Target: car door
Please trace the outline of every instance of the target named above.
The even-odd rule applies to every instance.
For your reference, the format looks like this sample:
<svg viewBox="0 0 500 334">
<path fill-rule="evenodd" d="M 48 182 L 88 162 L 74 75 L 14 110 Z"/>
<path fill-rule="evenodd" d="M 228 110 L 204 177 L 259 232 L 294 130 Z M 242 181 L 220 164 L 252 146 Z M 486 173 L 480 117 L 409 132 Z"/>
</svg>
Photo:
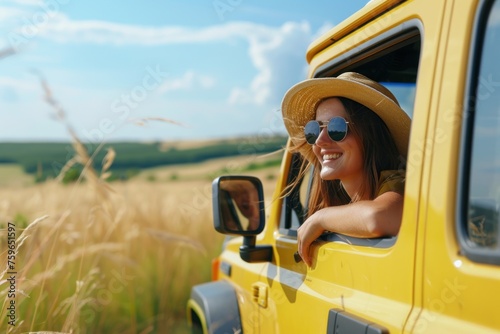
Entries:
<svg viewBox="0 0 500 334">
<path fill-rule="evenodd" d="M 267 264 L 260 276 L 260 282 L 267 290 L 267 302 L 259 308 L 259 321 L 268 333 L 365 333 L 368 327 L 373 333 L 402 333 L 415 301 L 416 248 L 419 237 L 417 227 L 423 172 L 428 161 L 426 134 L 431 91 L 433 86 L 435 63 L 434 50 L 438 49 L 442 18 L 446 1 L 437 3 L 425 0 L 408 2 L 383 14 L 360 29 L 318 53 L 318 58 L 311 58 L 312 76 L 335 76 L 344 71 L 358 71 L 388 86 L 395 94 L 412 119 L 411 141 L 408 155 L 403 220 L 399 236 L 392 238 L 370 239 L 357 239 L 335 234 L 326 236 L 316 243 L 313 266 L 309 268 L 296 257 L 297 246 L 296 231 L 307 209 L 308 178 L 304 178 L 299 189 L 295 189 L 282 200 L 277 213 L 270 213 L 281 218 L 274 234 L 275 249 L 273 262 Z M 296 177 L 301 158 L 289 154 L 288 183 Z M 424 35 L 433 37 L 424 40 Z"/>
<path fill-rule="evenodd" d="M 438 99 L 435 118 L 432 122 L 434 131 L 432 162 L 426 210 L 421 226 L 425 241 L 417 261 L 424 267 L 417 283 L 417 290 L 421 291 L 421 297 L 416 302 L 418 313 L 412 327 L 415 333 L 498 333 L 500 329 L 500 300 L 497 295 L 500 290 L 500 231 L 499 227 L 500 209 L 500 68 L 497 63 L 500 56 L 500 0 L 482 1 L 455 1 L 450 10 L 451 17 L 446 44 L 446 56 L 442 61 L 442 83 L 436 95 Z"/>
</svg>

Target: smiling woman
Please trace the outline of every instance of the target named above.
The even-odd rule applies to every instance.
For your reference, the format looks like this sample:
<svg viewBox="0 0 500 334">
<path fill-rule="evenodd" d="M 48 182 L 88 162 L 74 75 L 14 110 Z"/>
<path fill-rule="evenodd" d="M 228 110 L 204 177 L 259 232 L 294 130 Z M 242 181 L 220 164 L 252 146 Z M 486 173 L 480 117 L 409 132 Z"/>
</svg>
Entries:
<svg viewBox="0 0 500 334">
<path fill-rule="evenodd" d="M 380 84 L 358 73 L 346 72 L 335 78 L 310 79 L 297 84 L 288 91 L 283 100 L 282 106 L 283 118 L 293 144 L 290 150 L 301 154 L 307 162 L 302 165 L 303 172 L 314 165 L 313 185 L 309 199 L 310 211 L 306 220 L 297 231 L 299 253 L 307 264 L 311 265 L 312 243 L 324 232 L 334 232 L 356 237 L 369 238 L 387 236 L 395 236 L 399 230 L 403 209 L 404 180 L 405 174 L 404 167 L 409 137 L 410 119 L 400 107 L 397 100 L 389 90 Z M 292 182 L 292 188 L 298 185 Z"/>
</svg>

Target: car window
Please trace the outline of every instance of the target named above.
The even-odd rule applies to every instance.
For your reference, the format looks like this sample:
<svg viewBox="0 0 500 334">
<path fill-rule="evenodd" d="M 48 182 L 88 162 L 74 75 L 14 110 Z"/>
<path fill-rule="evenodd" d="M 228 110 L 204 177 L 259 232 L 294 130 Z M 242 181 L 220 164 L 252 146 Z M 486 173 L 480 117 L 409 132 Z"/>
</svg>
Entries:
<svg viewBox="0 0 500 334">
<path fill-rule="evenodd" d="M 462 159 L 464 165 L 462 200 L 459 204 L 459 208 L 463 208 L 460 213 L 459 229 L 463 251 L 476 261 L 492 263 L 500 263 L 499 223 L 500 213 L 500 84 L 500 68 L 497 63 L 500 54 L 500 0 L 487 2 L 476 20 L 478 27 L 474 42 L 477 52 L 473 57 L 470 79 L 470 91 L 464 126 L 466 139 Z"/>
<path fill-rule="evenodd" d="M 389 89 L 393 93 L 400 104 L 401 108 L 408 114 L 411 119 L 413 116 L 414 103 L 415 99 L 416 85 L 414 82 L 410 83 L 403 83 L 383 82 L 379 82 L 383 85 Z"/>
<path fill-rule="evenodd" d="M 284 198 L 280 224 L 280 232 L 285 235 L 296 236 L 296 231 L 303 222 L 307 214 L 307 205 L 310 176 L 310 170 L 302 177 L 300 177 L 299 173 L 302 160 L 300 154 L 293 154 L 292 161 L 288 176 L 287 184 L 290 184 L 298 178 L 300 179 L 300 184 L 294 188 L 290 189 L 290 193 Z"/>
<path fill-rule="evenodd" d="M 412 118 L 419 60 L 420 56 L 421 41 L 419 28 L 415 27 L 402 32 L 399 29 L 397 33 L 387 36 L 385 41 L 368 42 L 363 49 L 355 54 L 343 55 L 338 59 L 334 59 L 320 68 L 314 76 L 321 77 L 336 76 L 342 72 L 353 71 L 358 72 L 378 81 L 392 91 L 407 114 Z M 285 235 L 296 236 L 296 231 L 307 215 L 307 203 L 310 186 L 310 176 L 312 171 L 308 171 L 299 186 L 290 192 L 283 202 L 280 225 L 280 233 Z M 298 177 L 298 170 L 301 163 L 300 157 L 295 155 L 288 176 L 288 185 Z M 358 243 L 353 237 L 353 245 Z M 384 50 L 378 53 L 377 50 Z M 349 60 L 346 64 L 345 59 Z"/>
</svg>

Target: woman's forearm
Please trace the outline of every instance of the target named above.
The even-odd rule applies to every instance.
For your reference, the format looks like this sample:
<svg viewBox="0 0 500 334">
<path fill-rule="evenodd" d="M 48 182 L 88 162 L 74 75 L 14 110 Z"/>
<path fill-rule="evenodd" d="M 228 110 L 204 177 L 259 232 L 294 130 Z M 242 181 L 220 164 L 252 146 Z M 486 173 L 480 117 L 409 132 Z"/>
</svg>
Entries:
<svg viewBox="0 0 500 334">
<path fill-rule="evenodd" d="M 310 216 L 298 230 L 298 249 L 305 262 L 310 266 L 311 245 L 323 232 L 328 231 L 343 234 L 350 236 L 364 238 L 373 238 L 385 236 L 392 236 L 398 233 L 401 222 L 403 203 L 403 197 L 399 194 L 393 192 L 389 192 L 381 195 L 376 199 L 368 201 L 361 201 L 341 206 L 328 207 L 320 210 Z"/>
</svg>

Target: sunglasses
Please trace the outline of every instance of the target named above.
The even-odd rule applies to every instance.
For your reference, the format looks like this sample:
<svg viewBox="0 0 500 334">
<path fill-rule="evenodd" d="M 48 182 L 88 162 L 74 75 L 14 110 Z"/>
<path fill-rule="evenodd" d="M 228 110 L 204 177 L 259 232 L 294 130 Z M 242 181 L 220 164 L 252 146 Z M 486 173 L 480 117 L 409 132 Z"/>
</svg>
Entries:
<svg viewBox="0 0 500 334">
<path fill-rule="evenodd" d="M 329 138 L 333 141 L 338 142 L 344 140 L 347 135 L 349 121 L 348 123 L 344 118 L 340 117 L 334 117 L 326 122 L 313 120 L 308 122 L 304 128 L 304 132 L 306 140 L 309 144 L 314 145 L 320 134 L 321 129 L 326 127 Z"/>
</svg>

